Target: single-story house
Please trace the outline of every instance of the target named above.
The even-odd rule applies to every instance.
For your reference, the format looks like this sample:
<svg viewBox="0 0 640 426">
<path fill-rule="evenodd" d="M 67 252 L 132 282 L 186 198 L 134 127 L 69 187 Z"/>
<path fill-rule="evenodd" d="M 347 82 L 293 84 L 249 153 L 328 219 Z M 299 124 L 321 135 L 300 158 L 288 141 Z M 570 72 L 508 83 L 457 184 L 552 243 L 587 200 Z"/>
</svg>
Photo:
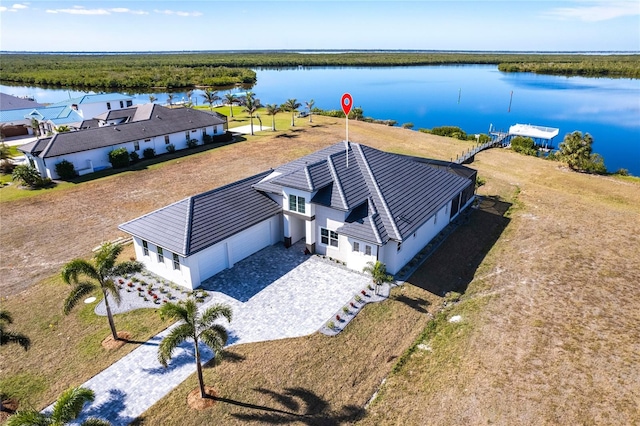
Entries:
<svg viewBox="0 0 640 426">
<path fill-rule="evenodd" d="M 112 117 L 107 113 L 100 115 L 90 124 L 82 123 L 87 129 L 58 134 L 23 145 L 18 148 L 38 170 L 43 177 L 58 178 L 55 168 L 56 164 L 64 160 L 73 163 L 77 172 L 81 175 L 111 167 L 109 160 L 109 152 L 122 146 L 130 152 L 137 152 L 141 159 L 146 148 L 153 148 L 156 154 L 167 153 L 167 146 L 171 144 L 178 150 L 187 148 L 187 141 L 191 139 L 202 141 L 204 135 L 214 136 L 225 134 L 226 118 L 208 112 L 185 108 L 169 109 L 153 103 L 129 107 L 115 112 L 118 118 Z"/>
<path fill-rule="evenodd" d="M 1 132 L 4 137 L 10 137 L 27 135 L 33 133 L 31 126 L 31 121 L 25 116 L 36 108 L 44 108 L 45 106 L 32 99 L 10 95 L 0 92 L 0 124 L 2 125 Z"/>
<path fill-rule="evenodd" d="M 359 271 L 371 260 L 384 262 L 389 273 L 395 274 L 474 200 L 476 171 L 465 166 L 442 163 L 384 152 L 361 144 L 341 142 L 276 168 L 207 192 L 190 197 L 120 225 L 120 229 L 133 236 L 136 256 L 151 272 L 188 288 L 196 288 L 206 279 L 265 247 L 280 242 L 288 247 L 301 240 L 305 242 L 307 252 L 321 254 L 343 262 L 350 268 Z"/>
</svg>

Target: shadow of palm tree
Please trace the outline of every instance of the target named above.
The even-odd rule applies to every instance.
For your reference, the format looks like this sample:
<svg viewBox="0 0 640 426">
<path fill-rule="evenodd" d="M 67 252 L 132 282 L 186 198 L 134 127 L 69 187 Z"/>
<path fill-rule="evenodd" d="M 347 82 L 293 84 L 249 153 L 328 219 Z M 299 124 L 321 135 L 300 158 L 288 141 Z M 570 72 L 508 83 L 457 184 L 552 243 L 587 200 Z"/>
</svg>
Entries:
<svg viewBox="0 0 640 426">
<path fill-rule="evenodd" d="M 112 389 L 108 390 L 109 396 L 107 400 L 97 405 L 90 405 L 87 410 L 83 411 L 80 417 L 76 420 L 78 425 L 83 421 L 89 418 L 96 418 L 108 420 L 113 426 L 122 425 L 127 425 L 134 421 L 134 418 L 123 416 L 122 415 L 126 408 L 125 401 L 127 396 L 126 393 L 118 389 Z"/>
<path fill-rule="evenodd" d="M 227 350 L 223 350 L 217 358 L 213 358 L 203 365 L 203 368 L 207 369 L 216 367 L 222 363 L 228 363 L 226 362 L 234 363 L 238 363 L 246 360 L 246 357 L 240 354 Z"/>
<path fill-rule="evenodd" d="M 277 138 L 283 138 L 290 139 L 297 138 L 300 136 L 297 134 L 283 133 L 276 136 L 274 137 Z"/>
<path fill-rule="evenodd" d="M 295 388 L 285 388 L 282 393 L 258 387 L 254 391 L 271 398 L 284 408 L 271 407 L 237 401 L 228 398 L 214 397 L 218 401 L 253 410 L 264 411 L 259 413 L 255 412 L 232 413 L 232 416 L 241 420 L 250 421 L 266 424 L 277 424 L 300 423 L 308 425 L 339 425 L 356 421 L 364 417 L 364 409 L 360 407 L 349 405 L 344 406 L 334 411 L 327 401 L 321 398 L 308 389 L 297 387 Z"/>
<path fill-rule="evenodd" d="M 428 312 L 426 308 L 431 304 L 429 301 L 423 298 L 413 298 L 403 295 L 397 295 L 392 297 L 392 299 L 405 304 L 410 307 L 419 312 L 424 313 Z"/>
</svg>

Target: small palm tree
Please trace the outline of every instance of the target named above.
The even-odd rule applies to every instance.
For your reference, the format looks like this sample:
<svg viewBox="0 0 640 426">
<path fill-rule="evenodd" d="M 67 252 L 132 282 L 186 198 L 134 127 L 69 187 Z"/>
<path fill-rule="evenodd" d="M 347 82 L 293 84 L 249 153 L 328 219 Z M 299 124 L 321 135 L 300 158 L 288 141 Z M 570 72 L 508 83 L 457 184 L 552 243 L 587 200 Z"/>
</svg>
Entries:
<svg viewBox="0 0 640 426">
<path fill-rule="evenodd" d="M 93 402 L 95 398 L 95 394 L 91 389 L 79 387 L 69 389 L 62 394 L 53 405 L 53 409 L 51 413 L 42 413 L 33 409 L 17 412 L 7 419 L 6 426 L 44 426 L 48 425 L 55 426 L 62 426 L 67 424 L 78 418 L 84 406 L 87 402 Z M 80 425 L 83 426 L 110 426 L 111 422 L 95 418 L 89 418 Z"/>
<path fill-rule="evenodd" d="M 272 116 L 272 131 L 276 131 L 275 122 L 275 116 L 279 111 L 280 113 L 280 109 L 277 105 L 273 104 L 267 104 L 266 107 L 266 111 L 268 115 Z"/>
<path fill-rule="evenodd" d="M 393 276 L 386 273 L 386 265 L 379 261 L 374 262 L 370 261 L 363 269 L 363 272 L 371 274 L 373 282 L 376 287 L 376 294 L 378 294 L 378 287 L 384 284 L 393 282 Z"/>
<path fill-rule="evenodd" d="M 254 135 L 253 124 L 253 115 L 258 109 L 261 105 L 259 100 L 254 98 L 254 92 L 247 92 L 245 97 L 244 104 L 244 111 L 249 113 L 250 119 L 250 131 L 251 135 Z"/>
<path fill-rule="evenodd" d="M 315 102 L 312 98 L 310 101 L 306 101 L 305 104 L 305 108 L 308 109 L 309 113 L 309 121 L 311 124 L 312 120 L 312 110 L 315 103 Z"/>
<path fill-rule="evenodd" d="M 57 133 L 63 133 L 70 132 L 71 130 L 69 126 L 65 125 L 61 125 L 57 127 L 56 130 Z"/>
<path fill-rule="evenodd" d="M 149 101 L 150 103 L 154 103 L 157 99 L 157 97 L 151 94 L 150 96 L 149 94 Z"/>
<path fill-rule="evenodd" d="M 13 323 L 13 319 L 11 315 L 8 311 L 4 310 L 0 310 L 0 346 L 8 345 L 13 343 L 22 346 L 25 351 L 29 349 L 31 343 L 29 337 L 21 333 L 11 331 L 5 329 L 5 326 Z"/>
<path fill-rule="evenodd" d="M 169 105 L 169 107 L 172 107 L 173 100 L 175 96 L 173 93 L 168 93 L 167 98 L 167 102 Z"/>
<path fill-rule="evenodd" d="M 295 126 L 295 112 L 297 112 L 297 109 L 302 105 L 296 101 L 298 100 L 294 98 L 293 99 L 289 99 L 281 106 L 282 110 L 291 112 L 291 126 Z"/>
<path fill-rule="evenodd" d="M 119 287 L 114 283 L 114 277 L 139 272 L 144 268 L 139 261 L 128 261 L 116 263 L 117 258 L 124 248 L 120 245 L 108 242 L 102 244 L 93 257 L 93 264 L 84 259 L 74 259 L 63 267 L 61 275 L 64 282 L 75 286 L 65 301 L 63 311 L 68 315 L 75 305 L 85 296 L 90 293 L 96 288 L 96 284 L 90 281 L 80 281 L 80 277 L 86 277 L 97 282 L 103 294 L 108 319 L 113 338 L 119 340 L 117 334 L 107 295 L 111 295 L 118 305 L 120 301 Z"/>
<path fill-rule="evenodd" d="M 212 111 L 213 105 L 215 102 L 221 99 L 218 95 L 218 92 L 213 90 L 209 88 L 207 88 L 202 95 L 205 100 L 205 102 L 209 103 L 210 107 L 211 112 Z"/>
<path fill-rule="evenodd" d="M 228 339 L 228 333 L 224 326 L 215 322 L 222 317 L 226 318 L 229 323 L 233 317 L 231 307 L 225 304 L 216 304 L 208 308 L 200 315 L 195 300 L 189 299 L 182 303 L 166 303 L 160 308 L 160 313 L 163 318 L 169 318 L 181 321 L 161 342 L 158 349 L 158 361 L 167 368 L 167 361 L 171 359 L 173 351 L 183 342 L 190 339 L 194 341 L 195 357 L 201 397 L 206 398 L 199 348 L 200 341 L 212 349 L 214 353 L 214 359 L 221 355 L 222 350 Z"/>
<path fill-rule="evenodd" d="M 233 105 L 238 102 L 235 94 L 230 92 L 224 95 L 225 102 L 229 105 L 230 109 L 230 117 L 232 118 L 234 117 L 233 112 Z"/>
<path fill-rule="evenodd" d="M 193 94 L 193 90 L 189 90 L 186 92 L 187 102 L 188 103 L 192 103 L 192 99 L 191 99 Z"/>
</svg>

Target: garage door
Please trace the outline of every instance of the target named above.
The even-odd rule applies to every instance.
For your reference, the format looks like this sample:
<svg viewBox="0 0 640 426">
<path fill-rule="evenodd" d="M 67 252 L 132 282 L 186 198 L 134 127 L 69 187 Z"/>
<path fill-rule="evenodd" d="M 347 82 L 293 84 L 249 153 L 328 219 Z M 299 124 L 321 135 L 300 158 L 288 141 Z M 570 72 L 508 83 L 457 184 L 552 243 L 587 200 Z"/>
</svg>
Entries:
<svg viewBox="0 0 640 426">
<path fill-rule="evenodd" d="M 270 245 L 271 240 L 270 235 L 270 228 L 269 221 L 266 221 L 250 228 L 231 238 L 229 242 L 230 248 L 230 262 L 233 264 L 266 247 Z"/>
<path fill-rule="evenodd" d="M 227 268 L 227 262 L 226 247 L 224 243 L 218 245 L 205 250 L 204 252 L 200 254 L 198 263 L 200 275 L 200 282 L 214 275 Z"/>
<path fill-rule="evenodd" d="M 6 126 L 2 128 L 2 134 L 6 137 L 12 137 L 17 136 L 28 135 L 28 130 L 26 127 L 22 126 Z"/>
</svg>

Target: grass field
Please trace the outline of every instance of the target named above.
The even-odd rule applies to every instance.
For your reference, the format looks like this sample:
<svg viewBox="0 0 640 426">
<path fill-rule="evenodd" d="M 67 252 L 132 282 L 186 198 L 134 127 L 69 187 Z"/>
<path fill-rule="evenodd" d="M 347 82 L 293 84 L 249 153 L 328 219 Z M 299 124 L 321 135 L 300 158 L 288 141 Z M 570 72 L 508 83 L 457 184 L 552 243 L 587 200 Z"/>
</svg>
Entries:
<svg viewBox="0 0 640 426">
<path fill-rule="evenodd" d="M 562 165 L 495 149 L 478 155 L 473 165 L 487 182 L 479 191 L 486 197 L 480 207 L 387 302 L 369 306 L 338 336 L 333 338 L 317 334 L 301 338 L 235 346 L 219 366 L 205 369 L 205 382 L 216 389 L 220 398 L 213 408 L 200 412 L 187 409 L 186 394 L 196 386 L 195 374 L 143 415 L 138 424 L 186 424 L 259 422 L 305 424 L 492 424 L 632 424 L 639 420 L 640 366 L 640 298 L 634 290 L 640 278 L 640 184 L 637 180 L 585 175 L 568 171 Z M 15 328 L 33 337 L 34 347 L 27 353 L 11 346 L 0 349 L 1 389 L 19 393 L 29 404 L 42 409 L 67 386 L 78 385 L 135 346 L 131 344 L 111 353 L 101 350 L 98 342 L 108 334 L 107 322 L 84 308 L 63 318 L 60 304 L 69 289 L 51 276 L 71 257 L 86 256 L 103 240 L 118 237 L 117 224 L 177 200 L 272 167 L 344 139 L 344 120 L 315 116 L 313 124 L 296 119 L 297 128 L 259 136 L 138 171 L 118 174 L 38 196 L 1 204 L 2 306 L 15 314 Z M 353 122 L 349 123 L 351 140 L 389 151 L 448 160 L 468 147 L 468 143 L 396 128 Z M 164 327 L 152 310 L 116 316 L 116 325 L 141 339 Z M 438 313 L 444 301 L 436 295 L 448 290 L 464 291 L 461 301 Z M 378 398 L 365 410 L 365 404 L 380 387 Z M 447 322 L 452 315 L 461 315 L 461 323 Z"/>
</svg>

